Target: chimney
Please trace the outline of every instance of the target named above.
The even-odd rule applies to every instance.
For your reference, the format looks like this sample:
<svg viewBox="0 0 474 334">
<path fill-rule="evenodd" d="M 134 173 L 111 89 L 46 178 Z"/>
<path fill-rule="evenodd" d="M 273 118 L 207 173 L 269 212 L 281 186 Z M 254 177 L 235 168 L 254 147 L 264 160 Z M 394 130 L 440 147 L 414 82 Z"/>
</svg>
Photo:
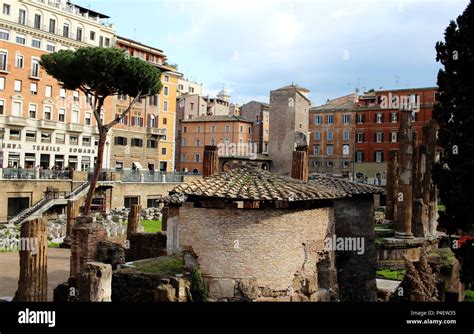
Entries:
<svg viewBox="0 0 474 334">
<path fill-rule="evenodd" d="M 219 162 L 218 151 L 217 146 L 205 146 L 204 152 L 203 167 L 203 177 L 206 177 L 211 176 L 218 173 L 219 169 Z"/>
<path fill-rule="evenodd" d="M 298 146 L 293 153 L 292 170 L 291 174 L 292 178 L 302 180 L 306 182 L 308 181 L 308 146 Z"/>
</svg>

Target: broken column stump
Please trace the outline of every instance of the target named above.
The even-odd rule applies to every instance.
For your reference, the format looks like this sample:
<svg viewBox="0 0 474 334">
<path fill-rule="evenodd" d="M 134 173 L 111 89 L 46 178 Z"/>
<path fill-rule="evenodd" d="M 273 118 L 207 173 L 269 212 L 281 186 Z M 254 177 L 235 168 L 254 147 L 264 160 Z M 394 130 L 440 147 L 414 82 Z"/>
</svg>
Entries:
<svg viewBox="0 0 474 334">
<path fill-rule="evenodd" d="M 107 232 L 103 226 L 93 221 L 92 217 L 78 217 L 72 231 L 71 255 L 70 268 L 70 279 L 75 279 L 80 275 L 83 265 L 87 262 L 95 261 L 97 253 L 97 246 L 99 242 L 107 238 Z"/>
<path fill-rule="evenodd" d="M 69 200 L 67 203 L 67 217 L 66 232 L 66 236 L 63 242 L 60 246 L 60 248 L 64 248 L 68 249 L 71 248 L 71 239 L 72 229 L 74 224 L 76 220 L 79 215 L 80 208 L 79 203 L 78 201 Z"/>
<path fill-rule="evenodd" d="M 127 240 L 130 240 L 133 233 L 137 233 L 140 222 L 141 206 L 139 205 L 131 205 L 131 210 L 128 216 L 127 233 Z"/>
<path fill-rule="evenodd" d="M 398 151 L 390 150 L 389 155 L 387 173 L 387 183 L 386 190 L 387 194 L 386 201 L 386 207 L 385 220 L 395 221 L 395 206 L 397 195 L 397 180 L 398 158 Z"/>
<path fill-rule="evenodd" d="M 112 284 L 112 268 L 110 264 L 107 264 L 95 262 L 86 262 L 83 267 L 78 281 L 79 302 L 111 302 Z"/>
<path fill-rule="evenodd" d="M 47 240 L 47 223 L 42 219 L 35 219 L 35 220 L 24 222 L 21 227 L 20 252 L 20 273 L 18 287 L 14 299 L 15 302 L 47 302 L 47 249 L 48 245 Z"/>
<path fill-rule="evenodd" d="M 292 178 L 301 180 L 308 181 L 308 146 L 298 146 L 293 153 L 292 168 L 292 175 L 291 173 Z"/>
</svg>

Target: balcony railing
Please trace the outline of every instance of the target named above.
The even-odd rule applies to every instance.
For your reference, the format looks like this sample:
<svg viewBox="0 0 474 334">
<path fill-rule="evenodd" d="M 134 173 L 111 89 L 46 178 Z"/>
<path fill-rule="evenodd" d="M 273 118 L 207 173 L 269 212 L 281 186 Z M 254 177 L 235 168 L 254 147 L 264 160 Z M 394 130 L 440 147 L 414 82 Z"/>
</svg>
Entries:
<svg viewBox="0 0 474 334">
<path fill-rule="evenodd" d="M 41 71 L 37 68 L 32 68 L 34 69 L 30 69 L 29 73 L 29 77 L 30 79 L 34 79 L 38 80 L 41 79 Z"/>
<path fill-rule="evenodd" d="M 37 169 L 29 168 L 31 169 L 23 168 L 5 168 L 1 170 L 3 179 L 31 180 L 35 180 L 42 179 L 46 180 L 50 179 L 54 180 L 63 179 L 70 179 L 70 172 L 66 170 L 51 170 Z"/>
<path fill-rule="evenodd" d="M 56 129 L 57 122 L 50 120 L 44 120 L 44 119 L 39 122 L 40 123 L 39 126 L 40 128 L 49 129 Z"/>
<path fill-rule="evenodd" d="M 165 128 L 152 128 L 148 127 L 147 130 L 148 134 L 162 136 L 167 136 L 167 129 Z"/>
<path fill-rule="evenodd" d="M 0 73 L 2 73 L 7 74 L 11 72 L 11 65 L 5 64 L 7 63 L 0 62 Z"/>
<path fill-rule="evenodd" d="M 18 24 L 44 32 L 52 34 L 78 42 L 86 43 L 86 39 L 84 38 L 84 34 L 78 36 L 75 34 L 71 33 L 71 31 L 66 29 L 67 30 L 62 30 L 55 27 L 54 28 L 49 26 L 50 25 L 44 25 L 42 24 L 38 25 L 33 21 L 23 21 L 19 19 L 17 20 Z"/>
<path fill-rule="evenodd" d="M 7 118 L 7 122 L 9 125 L 22 126 L 26 126 L 27 122 L 27 119 L 22 117 L 14 116 L 8 116 Z"/>
</svg>

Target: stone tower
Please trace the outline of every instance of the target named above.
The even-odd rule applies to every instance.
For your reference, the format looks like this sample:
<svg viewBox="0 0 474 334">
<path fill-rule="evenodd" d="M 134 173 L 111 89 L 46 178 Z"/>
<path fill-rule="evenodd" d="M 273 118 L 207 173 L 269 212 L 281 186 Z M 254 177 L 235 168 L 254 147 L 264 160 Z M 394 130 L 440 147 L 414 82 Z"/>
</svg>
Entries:
<svg viewBox="0 0 474 334">
<path fill-rule="evenodd" d="M 311 106 L 311 102 L 308 97 L 309 90 L 293 84 L 270 92 L 270 108 L 271 112 L 270 121 L 269 152 L 269 157 L 273 162 L 273 171 L 279 174 L 289 176 L 291 175 L 293 153 L 296 147 L 309 145 L 309 125 L 308 110 Z"/>
</svg>

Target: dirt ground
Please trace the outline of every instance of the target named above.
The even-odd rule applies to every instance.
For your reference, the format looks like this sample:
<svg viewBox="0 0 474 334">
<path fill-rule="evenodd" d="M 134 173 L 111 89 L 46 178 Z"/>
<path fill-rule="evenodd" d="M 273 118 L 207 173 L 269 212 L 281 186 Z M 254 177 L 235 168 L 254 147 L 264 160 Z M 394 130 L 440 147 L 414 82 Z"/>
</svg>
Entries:
<svg viewBox="0 0 474 334">
<path fill-rule="evenodd" d="M 48 300 L 53 301 L 53 291 L 55 287 L 61 283 L 66 282 L 69 276 L 70 258 L 70 249 L 49 248 L 48 251 Z M 19 252 L 13 252 L 11 253 L 0 253 L 0 298 L 7 297 L 13 297 L 18 287 L 19 269 Z"/>
</svg>

